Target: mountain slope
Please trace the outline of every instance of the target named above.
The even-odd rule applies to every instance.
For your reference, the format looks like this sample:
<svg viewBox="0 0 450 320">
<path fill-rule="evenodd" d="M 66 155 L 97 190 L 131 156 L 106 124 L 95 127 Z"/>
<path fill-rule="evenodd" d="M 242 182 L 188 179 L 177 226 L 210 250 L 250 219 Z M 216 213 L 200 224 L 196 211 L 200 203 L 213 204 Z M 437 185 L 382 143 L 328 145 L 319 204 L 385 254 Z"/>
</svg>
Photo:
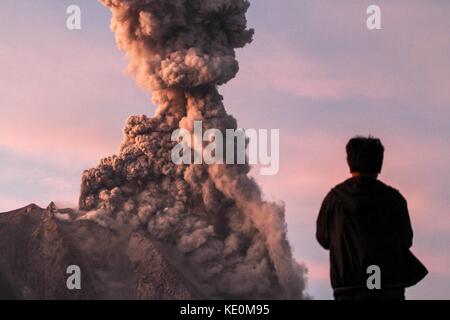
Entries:
<svg viewBox="0 0 450 320">
<path fill-rule="evenodd" d="M 86 220 L 69 223 L 56 219 L 51 206 L 46 210 L 32 204 L 24 208 L 0 214 L 0 299 L 194 299 L 199 297 L 192 285 L 170 264 L 159 248 L 157 244 L 141 233 L 135 231 L 119 232 L 101 227 L 94 222 Z M 65 284 L 70 275 L 65 272 L 70 265 L 78 265 L 81 270 L 81 290 L 69 290 Z"/>
</svg>

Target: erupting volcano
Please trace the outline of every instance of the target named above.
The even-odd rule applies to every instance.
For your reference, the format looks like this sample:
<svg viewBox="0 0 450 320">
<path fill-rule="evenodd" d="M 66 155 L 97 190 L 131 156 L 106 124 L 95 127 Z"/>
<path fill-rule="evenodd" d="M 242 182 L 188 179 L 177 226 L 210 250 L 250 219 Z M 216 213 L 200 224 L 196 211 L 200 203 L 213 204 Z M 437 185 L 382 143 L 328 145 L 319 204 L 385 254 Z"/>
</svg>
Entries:
<svg viewBox="0 0 450 320">
<path fill-rule="evenodd" d="M 122 294 L 129 298 L 189 298 L 196 297 L 216 299 L 242 298 L 251 299 L 305 299 L 305 268 L 294 261 L 288 240 L 284 206 L 264 200 L 259 186 L 249 175 L 250 165 L 201 164 L 177 165 L 171 161 L 171 152 L 176 143 L 170 137 L 179 127 L 193 132 L 194 121 L 202 121 L 204 129 L 237 129 L 237 121 L 226 112 L 217 87 L 235 78 L 239 68 L 234 49 L 243 47 L 252 41 L 253 30 L 247 28 L 246 14 L 250 2 L 242 0 L 100 0 L 112 13 L 111 27 L 116 36 L 118 47 L 125 52 L 129 62 L 129 71 L 136 76 L 138 84 L 150 92 L 158 109 L 153 117 L 131 116 L 127 121 L 119 154 L 103 159 L 97 167 L 83 172 L 79 210 L 65 212 L 51 207 L 42 215 L 52 222 L 62 237 L 70 239 L 70 260 L 76 264 L 80 256 L 82 268 L 89 270 L 92 288 L 88 297 L 100 298 L 112 296 L 109 292 L 121 287 Z M 149 252 L 157 253 L 159 259 L 166 262 L 176 277 L 152 277 L 153 283 L 143 289 L 136 274 L 145 270 L 151 275 L 153 260 L 148 258 Z M 159 286 L 158 281 L 179 286 L 181 280 L 189 294 L 179 294 L 178 288 L 161 292 L 149 288 Z M 16 279 L 11 264 L 1 265 L 5 279 L 11 284 Z M 93 236 L 90 232 L 100 232 L 101 236 Z M 145 294 L 145 290 L 153 290 L 151 294 Z"/>
</svg>

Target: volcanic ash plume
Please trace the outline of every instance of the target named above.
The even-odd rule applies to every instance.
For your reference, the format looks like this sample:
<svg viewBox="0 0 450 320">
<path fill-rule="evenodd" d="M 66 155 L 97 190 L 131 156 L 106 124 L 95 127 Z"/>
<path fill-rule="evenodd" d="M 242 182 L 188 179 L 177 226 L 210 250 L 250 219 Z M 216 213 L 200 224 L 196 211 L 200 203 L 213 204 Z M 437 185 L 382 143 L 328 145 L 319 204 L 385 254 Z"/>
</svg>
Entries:
<svg viewBox="0 0 450 320">
<path fill-rule="evenodd" d="M 203 121 L 204 130 L 214 128 L 223 131 L 237 128 L 236 120 L 226 113 L 217 86 L 225 83 L 234 78 L 239 69 L 234 49 L 243 47 L 252 40 L 253 30 L 247 29 L 245 14 L 250 4 L 244 0 L 101 0 L 112 12 L 112 29 L 115 33 L 118 46 L 125 52 L 130 61 L 128 70 L 135 75 L 140 86 L 152 92 L 154 102 L 158 107 L 155 117 L 133 116 L 127 120 L 119 155 L 103 159 L 98 167 L 84 172 L 80 200 L 80 209 L 86 212 L 85 218 L 94 219 L 108 227 L 126 224 L 147 229 L 149 237 L 163 244 L 184 275 L 194 283 L 208 298 L 251 298 L 304 299 L 305 269 L 294 261 L 287 238 L 283 206 L 263 201 L 259 186 L 248 175 L 251 168 L 247 165 L 175 165 L 171 159 L 171 152 L 176 143 L 171 140 L 172 131 L 181 128 L 193 131 L 194 121 Z"/>
</svg>

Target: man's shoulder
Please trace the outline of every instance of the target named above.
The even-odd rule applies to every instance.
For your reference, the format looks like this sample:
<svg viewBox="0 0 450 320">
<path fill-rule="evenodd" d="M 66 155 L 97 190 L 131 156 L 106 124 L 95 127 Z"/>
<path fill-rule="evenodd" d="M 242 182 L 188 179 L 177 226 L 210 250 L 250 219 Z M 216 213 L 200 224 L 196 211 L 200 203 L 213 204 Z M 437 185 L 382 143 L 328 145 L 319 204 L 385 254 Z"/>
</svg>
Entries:
<svg viewBox="0 0 450 320">
<path fill-rule="evenodd" d="M 336 192 L 337 191 L 346 188 L 352 184 L 353 180 L 352 178 L 349 178 L 337 184 L 331 189 L 330 193 Z"/>
<path fill-rule="evenodd" d="M 396 188 L 378 179 L 374 179 L 372 187 L 376 188 L 370 188 L 378 193 L 383 193 L 389 195 L 398 200 L 406 201 L 400 191 Z M 351 190 L 356 182 L 356 179 L 350 178 L 339 183 L 332 188 L 329 192 L 327 197 L 339 196 L 342 193 Z"/>
<path fill-rule="evenodd" d="M 343 194 L 347 192 L 352 182 L 352 179 L 348 179 L 344 181 L 337 184 L 333 187 L 331 189 L 327 194 L 324 200 L 324 202 L 332 202 L 339 199 L 343 196 Z"/>
<path fill-rule="evenodd" d="M 329 197 L 337 196 L 338 197 L 344 193 L 351 193 L 352 189 L 354 188 L 354 184 L 355 180 L 353 178 L 349 178 L 337 184 L 333 187 L 331 189 L 328 194 Z"/>
<path fill-rule="evenodd" d="M 384 191 L 386 193 L 393 197 L 396 200 L 402 202 L 406 202 L 406 200 L 400 191 L 396 188 L 380 180 L 377 180 L 380 186 Z"/>
<path fill-rule="evenodd" d="M 386 190 L 395 194 L 401 195 L 401 192 L 396 188 L 380 180 L 377 180 L 377 181 L 379 184 L 381 186 L 386 189 Z"/>
</svg>

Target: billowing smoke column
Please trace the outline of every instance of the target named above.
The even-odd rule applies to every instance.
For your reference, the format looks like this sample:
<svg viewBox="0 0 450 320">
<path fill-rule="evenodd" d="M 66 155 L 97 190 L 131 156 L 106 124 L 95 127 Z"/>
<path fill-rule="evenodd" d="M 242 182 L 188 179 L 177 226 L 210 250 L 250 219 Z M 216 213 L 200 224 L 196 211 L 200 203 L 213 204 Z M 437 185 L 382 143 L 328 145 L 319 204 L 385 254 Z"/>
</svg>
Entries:
<svg viewBox="0 0 450 320">
<path fill-rule="evenodd" d="M 216 128 L 223 131 L 237 128 L 236 120 L 226 113 L 217 86 L 225 83 L 235 77 L 239 69 L 234 49 L 243 47 L 252 40 L 253 30 L 247 29 L 245 15 L 250 3 L 244 0 L 101 0 L 112 12 L 112 29 L 115 33 L 118 46 L 126 53 L 130 61 L 129 68 L 141 86 L 152 92 L 154 103 L 159 107 L 154 117 L 139 116 L 129 117 L 124 132 L 125 136 L 118 155 L 103 159 L 98 167 L 84 172 L 81 190 L 80 209 L 88 212 L 85 217 L 94 219 L 108 226 L 126 223 L 138 228 L 147 228 L 149 237 L 167 245 L 173 257 L 177 257 L 182 272 L 210 298 L 253 298 L 304 299 L 305 269 L 294 260 L 287 240 L 283 206 L 263 201 L 259 186 L 248 175 L 250 169 L 249 165 L 175 165 L 171 160 L 171 151 L 176 142 L 171 141 L 171 133 L 180 127 L 193 131 L 193 122 L 202 120 L 204 129 Z"/>
</svg>

